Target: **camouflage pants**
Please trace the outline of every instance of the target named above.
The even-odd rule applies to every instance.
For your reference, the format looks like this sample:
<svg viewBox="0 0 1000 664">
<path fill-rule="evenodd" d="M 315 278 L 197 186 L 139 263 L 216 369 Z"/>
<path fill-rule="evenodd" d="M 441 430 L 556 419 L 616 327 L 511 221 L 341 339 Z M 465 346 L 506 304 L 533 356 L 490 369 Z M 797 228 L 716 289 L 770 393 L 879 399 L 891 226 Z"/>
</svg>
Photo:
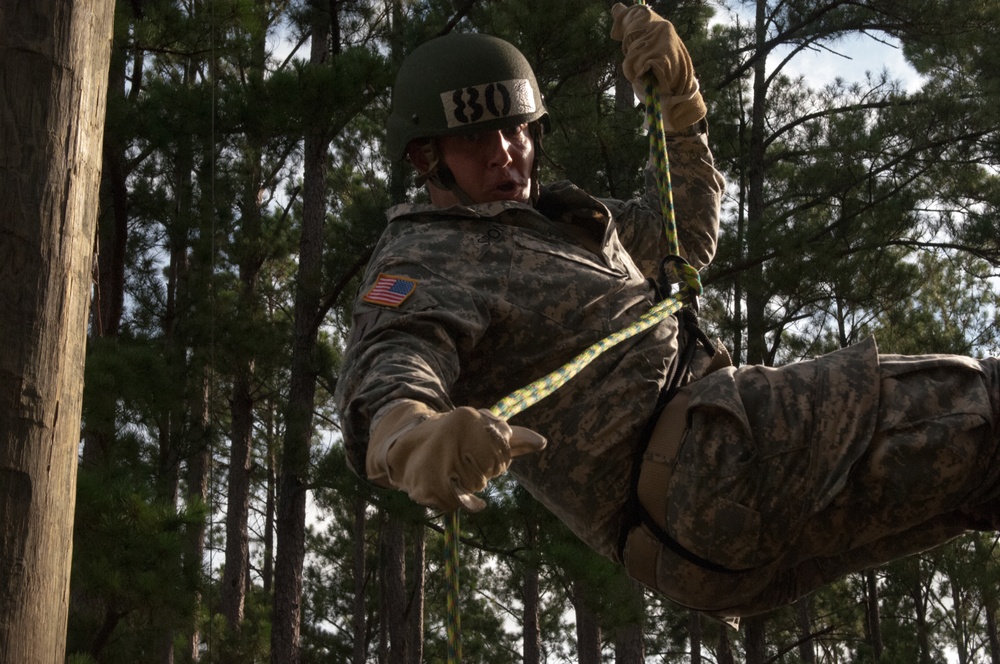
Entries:
<svg viewBox="0 0 1000 664">
<path fill-rule="evenodd" d="M 781 606 L 838 577 L 934 546 L 970 529 L 996 529 L 1000 524 L 1000 429 L 1000 359 L 978 360 L 954 356 L 880 356 L 871 341 L 812 361 L 777 368 L 749 367 L 721 370 L 688 385 L 687 431 L 668 480 L 665 520 L 669 534 L 687 550 L 730 571 L 710 571 L 661 548 L 655 558 L 655 588 L 682 605 L 726 616 L 750 615 Z"/>
</svg>

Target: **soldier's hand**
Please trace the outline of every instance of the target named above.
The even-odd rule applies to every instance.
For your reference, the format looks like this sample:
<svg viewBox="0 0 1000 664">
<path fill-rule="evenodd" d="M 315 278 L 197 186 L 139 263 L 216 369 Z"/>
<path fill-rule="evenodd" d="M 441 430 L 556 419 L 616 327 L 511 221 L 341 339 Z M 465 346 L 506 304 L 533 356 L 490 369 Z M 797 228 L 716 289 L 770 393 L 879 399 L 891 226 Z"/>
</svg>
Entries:
<svg viewBox="0 0 1000 664">
<path fill-rule="evenodd" d="M 655 79 L 665 122 L 668 129 L 680 130 L 693 124 L 705 117 L 707 110 L 701 95 L 689 53 L 671 23 L 654 12 L 645 5 L 636 4 L 627 7 L 618 2 L 612 8 L 613 23 L 611 38 L 622 42 L 622 50 L 625 56 L 622 67 L 624 73 L 641 99 L 645 98 L 646 74 L 651 72 Z"/>
<path fill-rule="evenodd" d="M 473 493 L 485 488 L 488 481 L 506 471 L 513 457 L 541 450 L 546 446 L 545 438 L 527 428 L 511 426 L 488 411 L 464 407 L 445 413 L 437 413 L 421 402 L 402 400 L 376 421 L 371 433 L 365 468 L 370 480 L 405 491 L 415 502 L 448 511 L 462 507 L 470 511 L 479 511 L 486 503 Z"/>
</svg>

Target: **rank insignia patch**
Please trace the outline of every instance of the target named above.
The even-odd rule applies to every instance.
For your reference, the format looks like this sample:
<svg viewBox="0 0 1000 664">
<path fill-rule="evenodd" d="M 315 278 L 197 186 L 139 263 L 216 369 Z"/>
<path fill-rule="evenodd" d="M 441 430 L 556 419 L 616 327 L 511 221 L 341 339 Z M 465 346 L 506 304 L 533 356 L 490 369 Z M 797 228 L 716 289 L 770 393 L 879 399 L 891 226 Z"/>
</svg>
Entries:
<svg viewBox="0 0 1000 664">
<path fill-rule="evenodd" d="M 396 307 L 403 303 L 415 290 L 418 281 L 407 278 L 384 274 L 379 275 L 372 287 L 362 299 L 373 304 Z"/>
</svg>

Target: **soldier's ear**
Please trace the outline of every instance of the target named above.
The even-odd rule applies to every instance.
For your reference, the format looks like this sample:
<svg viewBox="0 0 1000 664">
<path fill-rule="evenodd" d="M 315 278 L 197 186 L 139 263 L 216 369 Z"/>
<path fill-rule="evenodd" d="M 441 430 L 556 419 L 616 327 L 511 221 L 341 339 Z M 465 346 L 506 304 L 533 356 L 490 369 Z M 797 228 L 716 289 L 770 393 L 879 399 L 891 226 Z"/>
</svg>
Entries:
<svg viewBox="0 0 1000 664">
<path fill-rule="evenodd" d="M 424 140 L 416 140 L 410 142 L 406 148 L 406 156 L 419 174 L 427 174 L 433 165 L 430 160 L 430 156 L 428 149 L 428 141 Z"/>
</svg>

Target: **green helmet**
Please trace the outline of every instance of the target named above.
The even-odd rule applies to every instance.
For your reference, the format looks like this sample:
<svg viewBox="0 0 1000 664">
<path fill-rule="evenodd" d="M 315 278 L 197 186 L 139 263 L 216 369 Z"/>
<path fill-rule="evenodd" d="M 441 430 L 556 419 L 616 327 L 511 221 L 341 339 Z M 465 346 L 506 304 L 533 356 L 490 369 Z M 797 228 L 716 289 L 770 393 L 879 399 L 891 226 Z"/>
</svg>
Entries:
<svg viewBox="0 0 1000 664">
<path fill-rule="evenodd" d="M 547 121 L 547 115 L 534 73 L 524 56 L 510 43 L 492 36 L 470 33 L 454 33 L 425 42 L 406 57 L 397 76 L 393 91 L 392 107 L 387 127 L 386 153 L 393 161 L 402 160 L 410 140 L 453 135 L 474 131 L 502 129 L 537 120 Z"/>
</svg>

